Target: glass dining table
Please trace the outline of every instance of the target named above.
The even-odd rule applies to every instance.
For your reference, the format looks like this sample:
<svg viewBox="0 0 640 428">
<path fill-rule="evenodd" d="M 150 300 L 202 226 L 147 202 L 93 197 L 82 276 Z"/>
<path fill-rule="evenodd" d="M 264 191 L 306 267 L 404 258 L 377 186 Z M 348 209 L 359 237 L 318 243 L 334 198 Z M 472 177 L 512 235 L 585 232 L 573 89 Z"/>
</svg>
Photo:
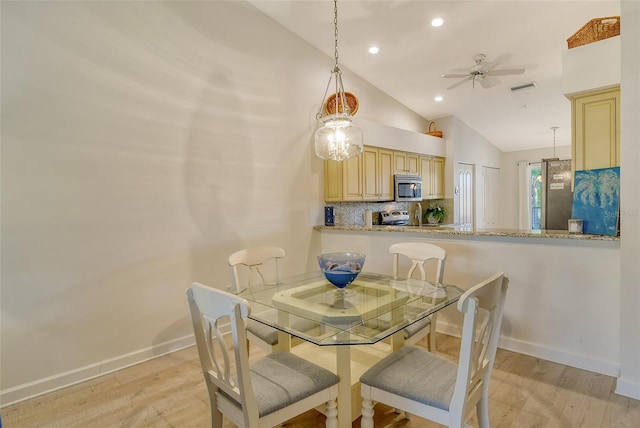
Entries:
<svg viewBox="0 0 640 428">
<path fill-rule="evenodd" d="M 365 370 L 387 354 L 403 346 L 405 328 L 458 301 L 464 291 L 455 286 L 444 284 L 439 285 L 415 279 L 396 279 L 385 275 L 363 272 L 341 292 L 324 278 L 322 273 L 318 271 L 282 279 L 278 284 L 255 285 L 239 294 L 251 303 L 251 313 L 249 318 L 278 330 L 278 348 L 298 354 L 337 373 L 339 377 L 338 415 L 339 427 L 346 428 L 360 415 L 360 398 L 359 377 Z M 305 343 L 292 347 L 292 337 L 300 338 Z"/>
</svg>

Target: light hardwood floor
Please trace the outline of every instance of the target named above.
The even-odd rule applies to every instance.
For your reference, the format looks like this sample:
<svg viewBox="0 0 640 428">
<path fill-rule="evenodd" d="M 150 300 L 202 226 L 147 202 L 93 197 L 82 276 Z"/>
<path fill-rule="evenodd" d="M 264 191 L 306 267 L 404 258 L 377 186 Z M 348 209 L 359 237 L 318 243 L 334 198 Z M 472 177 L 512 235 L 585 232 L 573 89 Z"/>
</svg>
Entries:
<svg viewBox="0 0 640 428">
<path fill-rule="evenodd" d="M 210 423 L 207 393 L 195 347 L 191 347 L 87 382 L 1 409 L 3 428 L 22 427 L 208 427 Z M 490 408 L 491 428 L 513 427 L 570 428 L 578 427 L 635 428 L 640 427 L 640 401 L 627 398 L 614 394 L 614 378 L 499 349 L 491 381 Z M 408 421 L 388 407 L 378 404 L 375 408 L 375 427 L 431 428 L 441 426 L 413 416 Z M 290 427 L 324 427 L 324 417 L 315 411 L 310 411 L 286 423 Z M 459 339 L 438 334 L 438 353 L 455 361 L 458 355 Z M 477 428 L 477 421 L 475 415 L 466 422 Z M 252 358 L 258 357 L 260 351 L 252 350 Z M 359 418 L 353 423 L 354 428 L 360 428 Z M 234 426 L 225 420 L 225 428 Z"/>
</svg>

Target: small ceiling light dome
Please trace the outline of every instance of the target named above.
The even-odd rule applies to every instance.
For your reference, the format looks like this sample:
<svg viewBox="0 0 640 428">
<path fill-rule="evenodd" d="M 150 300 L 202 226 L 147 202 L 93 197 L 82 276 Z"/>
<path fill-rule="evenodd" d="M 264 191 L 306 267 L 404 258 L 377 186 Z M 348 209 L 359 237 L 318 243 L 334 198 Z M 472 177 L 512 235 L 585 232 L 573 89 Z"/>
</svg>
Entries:
<svg viewBox="0 0 640 428">
<path fill-rule="evenodd" d="M 434 18 L 431 22 L 431 25 L 434 27 L 439 27 L 443 25 L 444 21 L 444 19 L 440 17 L 436 17 L 438 18 Z"/>
<path fill-rule="evenodd" d="M 433 99 L 438 102 L 443 101 L 443 97 L 441 96 L 437 96 Z"/>
<path fill-rule="evenodd" d="M 379 53 L 379 47 L 375 46 L 371 46 L 368 51 L 371 55 L 372 54 L 376 55 L 375 54 Z"/>
</svg>

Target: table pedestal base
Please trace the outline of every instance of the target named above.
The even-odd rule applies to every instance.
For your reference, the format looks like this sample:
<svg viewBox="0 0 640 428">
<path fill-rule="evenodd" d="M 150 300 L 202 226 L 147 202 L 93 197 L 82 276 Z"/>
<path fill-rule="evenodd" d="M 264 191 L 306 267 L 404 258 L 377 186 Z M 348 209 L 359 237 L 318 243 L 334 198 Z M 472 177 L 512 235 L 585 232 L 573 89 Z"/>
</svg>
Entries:
<svg viewBox="0 0 640 428">
<path fill-rule="evenodd" d="M 301 357 L 335 373 L 340 377 L 338 403 L 339 428 L 350 428 L 353 421 L 359 417 L 361 411 L 360 378 L 365 371 L 391 352 L 389 345 L 384 343 L 373 345 L 343 346 L 319 346 L 308 343 L 303 343 L 291 348 L 291 352 Z M 324 413 L 324 408 L 317 409 Z"/>
</svg>

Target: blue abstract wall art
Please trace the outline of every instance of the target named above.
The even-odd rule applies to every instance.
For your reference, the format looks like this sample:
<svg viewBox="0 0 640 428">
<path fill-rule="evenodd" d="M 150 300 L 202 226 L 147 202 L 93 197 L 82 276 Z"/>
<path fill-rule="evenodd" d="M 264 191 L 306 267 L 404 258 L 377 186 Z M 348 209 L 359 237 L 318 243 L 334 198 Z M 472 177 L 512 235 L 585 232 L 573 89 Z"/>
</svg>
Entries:
<svg viewBox="0 0 640 428">
<path fill-rule="evenodd" d="M 620 167 L 578 171 L 575 172 L 574 193 L 572 209 L 572 219 L 583 219 L 583 233 L 616 236 L 618 232 L 619 206 Z"/>
</svg>

